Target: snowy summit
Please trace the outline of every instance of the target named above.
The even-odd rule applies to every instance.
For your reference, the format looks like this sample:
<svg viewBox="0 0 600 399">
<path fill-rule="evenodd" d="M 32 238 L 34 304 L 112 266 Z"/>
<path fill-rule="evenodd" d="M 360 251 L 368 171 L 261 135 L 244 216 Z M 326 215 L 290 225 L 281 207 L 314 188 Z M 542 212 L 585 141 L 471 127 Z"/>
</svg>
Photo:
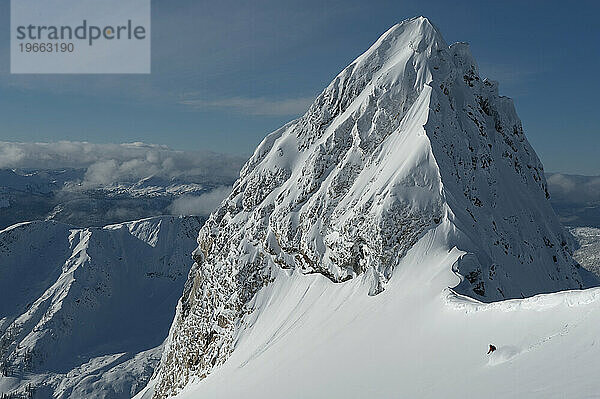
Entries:
<svg viewBox="0 0 600 399">
<path fill-rule="evenodd" d="M 543 361 L 534 352 L 562 323 L 529 310 L 537 304 L 569 319 L 567 293 L 520 300 L 538 294 L 584 288 L 596 282 L 572 259 L 573 237 L 562 228 L 549 203 L 543 167 L 526 138 L 511 99 L 499 96 L 497 83 L 482 78 L 466 43 L 447 44 L 429 19 L 417 17 L 393 26 L 333 80 L 302 116 L 267 136 L 244 167 L 231 193 L 201 229 L 192 268 L 172 326 L 158 373 L 140 397 L 261 397 L 354 397 L 453 397 L 452 382 L 470 373 L 494 387 L 495 376 L 511 376 L 507 365 L 519 358 L 534 371 Z M 515 336 L 512 321 L 524 326 L 537 322 L 528 335 Z M 596 301 L 596 291 L 575 295 L 577 304 Z M 550 374 L 531 371 L 531 387 Z M 493 337 L 498 347 L 486 362 L 485 353 Z M 505 398 L 524 387 L 509 384 Z M 398 385 L 398 375 L 412 384 Z M 352 374 L 360 373 L 360 385 Z M 503 330 L 494 321 L 505 322 Z"/>
</svg>

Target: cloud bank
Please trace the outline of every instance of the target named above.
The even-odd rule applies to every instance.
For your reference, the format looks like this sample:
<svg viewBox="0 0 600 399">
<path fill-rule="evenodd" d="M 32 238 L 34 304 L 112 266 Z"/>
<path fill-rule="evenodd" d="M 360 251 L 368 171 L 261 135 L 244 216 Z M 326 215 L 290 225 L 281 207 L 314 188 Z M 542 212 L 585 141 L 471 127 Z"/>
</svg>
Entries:
<svg viewBox="0 0 600 399">
<path fill-rule="evenodd" d="M 555 173 L 557 174 L 548 174 L 547 179 L 549 191 L 551 195 L 551 199 L 555 201 L 568 203 L 591 204 L 600 204 L 600 176 L 590 176 L 570 175 Z"/>
<path fill-rule="evenodd" d="M 199 196 L 185 196 L 177 199 L 170 205 L 169 210 L 171 214 L 178 215 L 185 215 L 208 216 L 231 192 L 232 187 L 227 186 L 225 187 L 220 187 Z"/>
<path fill-rule="evenodd" d="M 219 154 L 206 151 L 176 151 L 165 146 L 142 143 L 106 144 L 96 144 L 85 142 L 62 141 L 51 143 L 34 143 L 0 142 L 0 168 L 21 169 L 55 169 L 68 168 L 85 169 L 84 185 L 96 186 L 135 181 L 152 176 L 168 179 L 181 178 L 192 176 L 206 177 L 213 182 L 224 181 L 228 184 L 238 176 L 240 168 L 245 160 L 238 156 Z"/>
</svg>

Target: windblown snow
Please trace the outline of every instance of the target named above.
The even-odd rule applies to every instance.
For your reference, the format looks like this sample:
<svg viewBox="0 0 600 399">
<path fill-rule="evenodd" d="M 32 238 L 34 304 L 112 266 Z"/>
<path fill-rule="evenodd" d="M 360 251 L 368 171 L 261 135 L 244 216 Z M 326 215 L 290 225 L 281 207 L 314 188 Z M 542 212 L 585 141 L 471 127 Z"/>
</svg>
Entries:
<svg viewBox="0 0 600 399">
<path fill-rule="evenodd" d="M 565 349 L 570 332 L 578 338 L 577 355 L 595 344 L 585 327 L 598 318 L 597 292 L 548 294 L 530 299 L 517 299 L 556 291 L 585 288 L 598 282 L 573 260 L 574 238 L 561 227 L 548 201 L 548 193 L 542 165 L 527 140 L 511 100 L 498 95 L 497 83 L 481 78 L 466 43 L 447 45 L 436 28 L 423 16 L 396 24 L 334 79 L 303 116 L 267 136 L 244 167 L 230 194 L 200 230 L 195 260 L 177 310 L 157 375 L 140 397 L 212 397 L 231 398 L 328 397 L 351 398 L 378 397 L 513 397 L 523 391 L 534 397 L 552 397 L 551 392 L 570 392 L 559 372 L 575 365 L 575 360 L 566 361 L 552 373 L 546 373 L 549 348 Z M 517 363 L 531 374 L 531 381 L 515 385 Z M 587 370 L 577 377 L 578 393 L 594 385 L 584 378 L 592 374 Z M 486 359 L 487 344 L 498 343 L 499 351 Z M 482 392 L 485 382 L 498 391 Z"/>
<path fill-rule="evenodd" d="M 196 217 L 170 217 L 166 216 L 96 228 L 79 228 L 52 221 L 22 223 L 0 231 L 0 392 L 16 398 L 130 398 L 145 386 L 159 362 L 162 351 L 162 343 L 167 335 L 173 312 L 189 270 L 190 255 L 202 220 Z"/>
</svg>

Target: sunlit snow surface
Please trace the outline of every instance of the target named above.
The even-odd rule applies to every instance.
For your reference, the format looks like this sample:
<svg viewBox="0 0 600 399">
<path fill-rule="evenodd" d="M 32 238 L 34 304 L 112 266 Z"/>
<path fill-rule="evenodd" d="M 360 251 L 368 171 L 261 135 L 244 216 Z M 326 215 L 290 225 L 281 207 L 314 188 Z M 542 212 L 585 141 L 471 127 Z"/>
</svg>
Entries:
<svg viewBox="0 0 600 399">
<path fill-rule="evenodd" d="M 302 275 L 297 272 L 279 271 L 275 282 L 261 290 L 255 299 L 256 311 L 247 318 L 236 336 L 236 347 L 228 361 L 202 381 L 193 381 L 176 397 L 182 399 L 205 398 L 303 398 L 597 398 L 600 393 L 600 382 L 596 376 L 600 361 L 600 338 L 598 334 L 600 319 L 600 289 L 571 291 L 485 304 L 455 294 L 445 287 L 456 285 L 458 280 L 449 267 L 460 255 L 459 251 L 443 247 L 436 237 L 443 227 L 438 227 L 410 250 L 384 292 L 374 297 L 366 295 L 368 287 L 362 279 L 337 285 L 320 275 Z M 486 355 L 490 342 L 498 348 L 492 355 Z M 137 397 L 146 399 L 151 396 L 151 388 Z"/>
</svg>

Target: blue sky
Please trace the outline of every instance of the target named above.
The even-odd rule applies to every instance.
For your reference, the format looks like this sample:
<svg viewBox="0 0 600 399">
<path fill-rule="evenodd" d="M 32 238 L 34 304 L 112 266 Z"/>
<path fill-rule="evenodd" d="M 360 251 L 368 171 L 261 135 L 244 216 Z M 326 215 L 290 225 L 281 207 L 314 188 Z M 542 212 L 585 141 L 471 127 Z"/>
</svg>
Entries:
<svg viewBox="0 0 600 399">
<path fill-rule="evenodd" d="M 9 75 L 9 1 L 3 0 L 0 4 L 0 50 L 5 56 L 0 58 L 0 141 L 88 141 L 98 143 L 143 142 L 169 145 L 173 149 L 205 150 L 248 155 L 266 134 L 302 113 L 310 101 L 349 63 L 364 51 L 393 24 L 416 15 L 426 15 L 440 29 L 447 42 L 468 41 L 483 76 L 500 81 L 500 92 L 514 99 L 528 137 L 544 163 L 546 171 L 600 175 L 600 132 L 598 126 L 597 95 L 599 87 L 597 73 L 600 69 L 598 6 L 594 2 L 512 1 L 475 2 L 447 1 L 255 1 L 249 2 L 172 0 L 152 1 L 152 75 Z"/>
</svg>

